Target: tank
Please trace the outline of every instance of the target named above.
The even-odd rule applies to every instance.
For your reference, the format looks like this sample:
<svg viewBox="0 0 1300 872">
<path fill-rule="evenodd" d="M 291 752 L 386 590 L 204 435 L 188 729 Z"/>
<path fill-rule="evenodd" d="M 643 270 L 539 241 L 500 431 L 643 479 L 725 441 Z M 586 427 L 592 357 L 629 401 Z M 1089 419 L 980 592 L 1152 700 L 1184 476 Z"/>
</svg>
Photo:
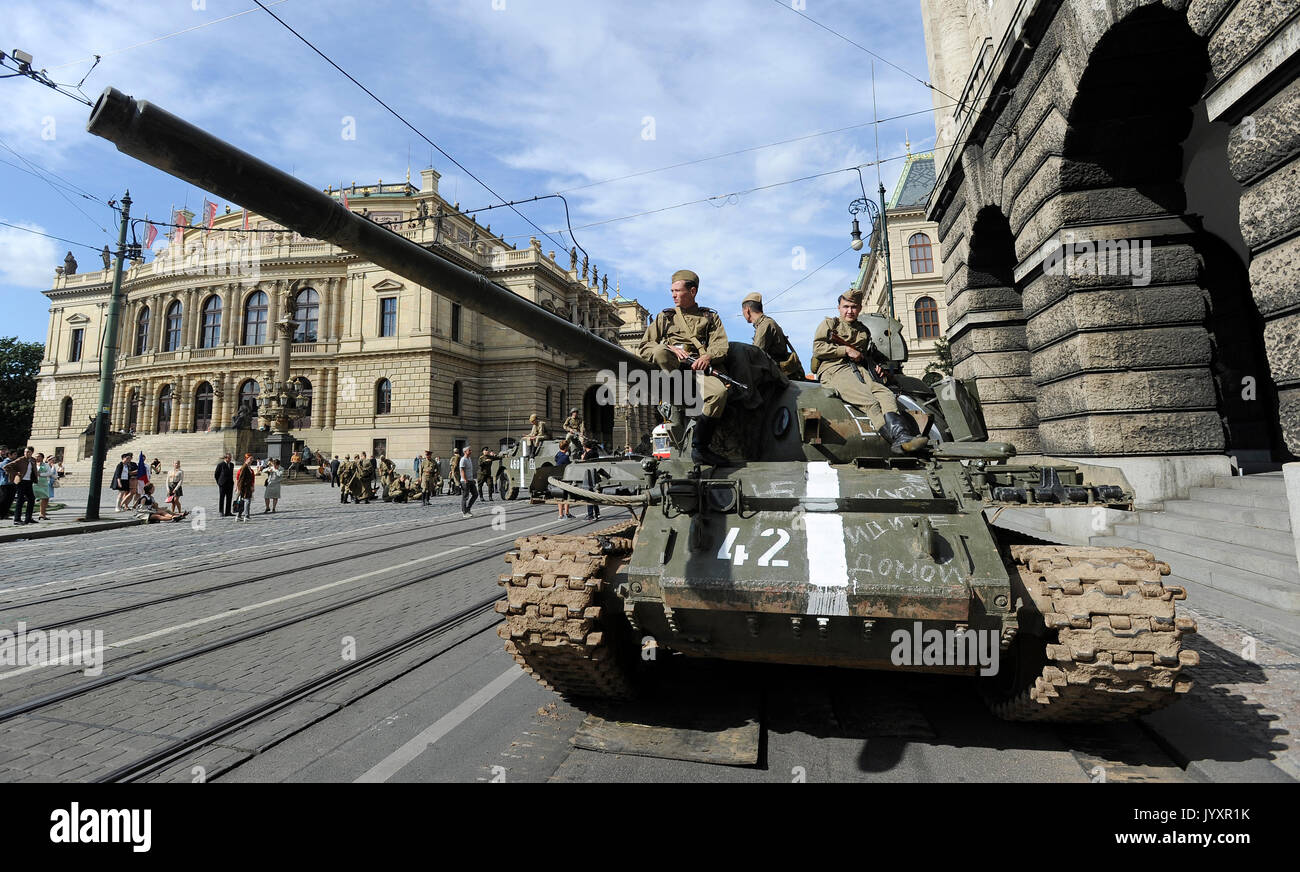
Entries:
<svg viewBox="0 0 1300 872">
<path fill-rule="evenodd" d="M 934 386 L 898 377 L 900 403 L 934 439 L 925 455 L 896 457 L 862 414 L 816 381 L 790 381 L 753 345 L 731 343 L 727 370 L 746 387 L 731 397 L 711 447 L 729 461 L 717 466 L 695 465 L 684 451 L 692 423 L 670 407 L 655 434 L 654 457 L 618 459 L 622 494 L 577 485 L 569 472 L 546 482 L 582 497 L 632 510 L 632 517 L 591 533 L 531 536 L 518 539 L 497 607 L 507 652 L 543 685 L 574 699 L 623 700 L 636 692 L 636 665 L 653 648 L 731 660 L 895 670 L 935 670 L 977 676 L 990 709 L 1004 719 L 1038 721 L 1105 721 L 1132 717 L 1167 705 L 1191 686 L 1183 671 L 1198 660 L 1181 642 L 1196 624 L 1175 611 L 1185 591 L 1162 580 L 1170 568 L 1145 550 L 1058 546 L 1019 538 L 989 524 L 986 509 L 1034 504 L 1068 512 L 1132 507 L 1123 485 L 1088 482 L 1077 465 L 1048 462 L 1013 464 L 1014 446 L 987 442 L 976 399 L 953 379 Z M 649 369 L 636 356 L 349 210 L 321 192 L 148 103 L 133 100 L 110 87 L 95 104 L 88 127 L 125 153 L 307 235 L 332 242 L 505 324 L 604 368 Z M 885 322 L 878 333 L 889 361 L 900 354 L 898 329 Z"/>
</svg>

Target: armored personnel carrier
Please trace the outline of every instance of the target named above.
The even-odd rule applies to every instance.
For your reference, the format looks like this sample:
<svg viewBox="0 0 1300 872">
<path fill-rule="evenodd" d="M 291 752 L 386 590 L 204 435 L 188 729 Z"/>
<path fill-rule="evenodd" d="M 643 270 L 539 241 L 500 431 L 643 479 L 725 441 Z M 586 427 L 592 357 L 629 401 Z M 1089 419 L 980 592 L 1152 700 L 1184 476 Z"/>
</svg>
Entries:
<svg viewBox="0 0 1300 872">
<path fill-rule="evenodd" d="M 1196 625 L 1175 612 L 1184 591 L 1161 581 L 1170 569 L 1146 551 L 1049 545 L 1014 539 L 988 522 L 983 511 L 992 506 L 1039 505 L 1074 511 L 1131 505 L 1131 498 L 1115 485 L 1089 485 L 1071 464 L 1011 465 L 1012 445 L 984 442 L 971 398 L 942 386 L 908 407 L 926 432 L 942 431 L 927 455 L 898 457 L 859 412 L 816 381 L 790 382 L 756 347 L 731 343 L 727 371 L 747 387 L 730 399 L 712 446 L 728 463 L 701 467 L 673 448 L 639 462 L 634 493 L 619 497 L 594 496 L 631 507 L 634 517 L 592 533 L 521 537 L 498 605 L 507 651 L 542 684 L 574 698 L 619 699 L 635 692 L 631 663 L 649 643 L 693 656 L 797 664 L 980 673 L 986 699 L 997 716 L 1018 720 L 1068 721 L 1124 719 L 1163 707 L 1191 686 L 1182 671 L 1198 659 L 1180 643 Z M 601 367 L 647 368 L 637 357 L 390 230 L 352 213 L 334 199 L 162 110 L 108 88 L 94 107 L 88 128 L 126 153 L 313 238 L 330 241 L 502 323 Z M 690 423 L 671 416 L 665 441 L 687 445 Z"/>
</svg>

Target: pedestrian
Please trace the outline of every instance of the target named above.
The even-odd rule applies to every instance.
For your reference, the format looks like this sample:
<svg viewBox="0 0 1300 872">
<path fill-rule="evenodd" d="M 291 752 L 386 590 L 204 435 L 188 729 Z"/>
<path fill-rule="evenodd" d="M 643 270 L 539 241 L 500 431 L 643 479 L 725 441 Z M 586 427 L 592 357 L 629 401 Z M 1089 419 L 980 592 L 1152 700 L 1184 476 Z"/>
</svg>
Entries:
<svg viewBox="0 0 1300 872">
<path fill-rule="evenodd" d="M 152 473 L 156 475 L 161 473 L 162 465 L 160 458 L 155 457 L 149 467 Z"/>
<path fill-rule="evenodd" d="M 288 478 L 295 481 L 303 461 L 303 456 L 301 452 L 295 451 L 291 456 L 291 464 L 288 473 Z"/>
<path fill-rule="evenodd" d="M 633 457 L 634 453 L 631 444 L 626 444 L 624 450 L 624 457 Z"/>
<path fill-rule="evenodd" d="M 245 522 L 251 520 L 251 502 L 254 495 L 254 489 L 257 472 L 253 456 L 249 454 L 245 454 L 243 462 L 235 476 L 235 484 L 238 495 L 236 519 Z"/>
<path fill-rule="evenodd" d="M 219 490 L 219 514 L 223 517 L 232 517 L 232 501 L 235 482 L 235 474 L 236 470 L 230 453 L 226 453 L 223 459 L 218 463 L 214 472 L 214 478 Z"/>
<path fill-rule="evenodd" d="M 471 448 L 466 446 L 458 464 L 459 479 L 462 495 L 462 517 L 472 517 L 472 506 L 478 497 L 473 474 L 473 462 L 471 454 Z"/>
<path fill-rule="evenodd" d="M 44 453 L 36 453 L 35 458 L 37 465 L 37 477 L 33 488 L 35 497 L 38 502 L 39 510 L 38 520 L 44 521 L 49 520 L 48 513 L 49 502 L 52 495 L 52 480 L 54 476 L 54 467 L 46 461 Z"/>
<path fill-rule="evenodd" d="M 570 460 L 569 454 L 565 449 L 566 443 L 562 443 L 554 458 L 555 471 L 553 477 L 562 478 L 563 472 L 563 467 L 569 464 Z M 562 490 L 561 495 L 557 503 L 558 511 L 557 519 L 571 518 L 570 505 L 567 492 Z"/>
<path fill-rule="evenodd" d="M 8 520 L 15 493 L 15 486 L 4 470 L 12 460 L 17 458 L 17 452 L 0 446 L 0 520 Z"/>
<path fill-rule="evenodd" d="M 264 473 L 264 494 L 265 506 L 264 513 L 275 512 L 281 493 L 281 483 L 282 475 L 279 459 L 272 459 L 269 466 Z"/>
<path fill-rule="evenodd" d="M 337 487 L 339 484 L 339 473 L 340 461 L 338 455 L 334 455 L 331 461 L 329 462 L 330 482 L 331 487 Z"/>
<path fill-rule="evenodd" d="M 14 526 L 36 523 L 33 514 L 35 503 L 34 485 L 38 474 L 38 465 L 34 457 L 34 449 L 29 446 L 24 451 L 23 455 L 11 461 L 5 468 L 5 472 L 15 488 L 15 499 L 13 511 Z M 26 505 L 26 520 L 23 519 L 23 509 Z"/>
<path fill-rule="evenodd" d="M 413 460 L 414 479 L 418 481 L 420 477 L 420 472 L 423 460 L 423 457 L 417 455 Z"/>
<path fill-rule="evenodd" d="M 171 504 L 171 512 L 182 513 L 181 499 L 183 495 L 183 472 L 180 459 L 174 461 L 173 467 L 166 480 L 168 496 L 166 502 Z"/>
<path fill-rule="evenodd" d="M 599 459 L 599 451 L 593 441 L 587 440 L 584 446 L 584 451 L 580 459 L 584 461 L 593 461 Z M 584 482 L 587 489 L 593 491 L 597 490 L 597 467 L 591 467 L 585 470 Z M 599 504 L 590 501 L 587 505 L 587 520 L 600 519 L 600 511 Z"/>
</svg>

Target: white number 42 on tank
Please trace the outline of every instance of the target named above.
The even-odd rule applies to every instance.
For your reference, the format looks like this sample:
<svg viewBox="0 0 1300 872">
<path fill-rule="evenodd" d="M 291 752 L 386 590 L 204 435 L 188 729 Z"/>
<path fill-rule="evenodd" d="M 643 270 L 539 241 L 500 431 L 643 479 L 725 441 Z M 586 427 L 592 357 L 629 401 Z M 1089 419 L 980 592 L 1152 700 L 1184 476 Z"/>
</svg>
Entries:
<svg viewBox="0 0 1300 872">
<path fill-rule="evenodd" d="M 777 536 L 777 541 L 758 558 L 757 564 L 761 567 L 788 567 L 788 561 L 784 559 L 772 559 L 790 542 L 790 534 L 786 530 L 778 528 L 769 528 L 762 531 L 761 537 Z M 739 528 L 733 527 L 729 531 L 717 554 L 718 559 L 732 562 L 738 566 L 743 565 L 750 555 L 743 544 L 735 544 L 739 533 Z"/>
</svg>

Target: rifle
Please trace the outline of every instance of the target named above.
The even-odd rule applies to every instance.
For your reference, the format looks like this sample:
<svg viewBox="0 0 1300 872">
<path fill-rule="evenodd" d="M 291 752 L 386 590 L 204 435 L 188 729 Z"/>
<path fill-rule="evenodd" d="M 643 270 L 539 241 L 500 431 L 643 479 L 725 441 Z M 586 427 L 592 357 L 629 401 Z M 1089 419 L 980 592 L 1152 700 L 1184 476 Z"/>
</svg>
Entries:
<svg viewBox="0 0 1300 872">
<path fill-rule="evenodd" d="M 854 348 L 856 347 L 851 341 L 842 338 L 831 330 L 829 336 L 830 340 L 835 343 L 842 346 Z M 865 384 L 866 380 L 864 377 L 863 372 L 857 361 L 846 358 L 853 368 L 859 380 Z M 885 384 L 886 380 L 881 378 L 877 378 L 873 371 L 869 368 L 866 373 L 872 380 L 878 383 Z M 864 359 L 868 359 L 872 356 L 870 351 L 863 355 Z"/>
<path fill-rule="evenodd" d="M 741 390 L 749 390 L 748 386 L 731 377 L 716 370 L 712 366 L 708 366 L 702 372 L 703 374 L 715 377 L 719 379 L 729 386 L 735 387 Z M 698 355 L 688 354 L 687 358 L 682 362 L 692 366 L 699 359 Z"/>
</svg>

